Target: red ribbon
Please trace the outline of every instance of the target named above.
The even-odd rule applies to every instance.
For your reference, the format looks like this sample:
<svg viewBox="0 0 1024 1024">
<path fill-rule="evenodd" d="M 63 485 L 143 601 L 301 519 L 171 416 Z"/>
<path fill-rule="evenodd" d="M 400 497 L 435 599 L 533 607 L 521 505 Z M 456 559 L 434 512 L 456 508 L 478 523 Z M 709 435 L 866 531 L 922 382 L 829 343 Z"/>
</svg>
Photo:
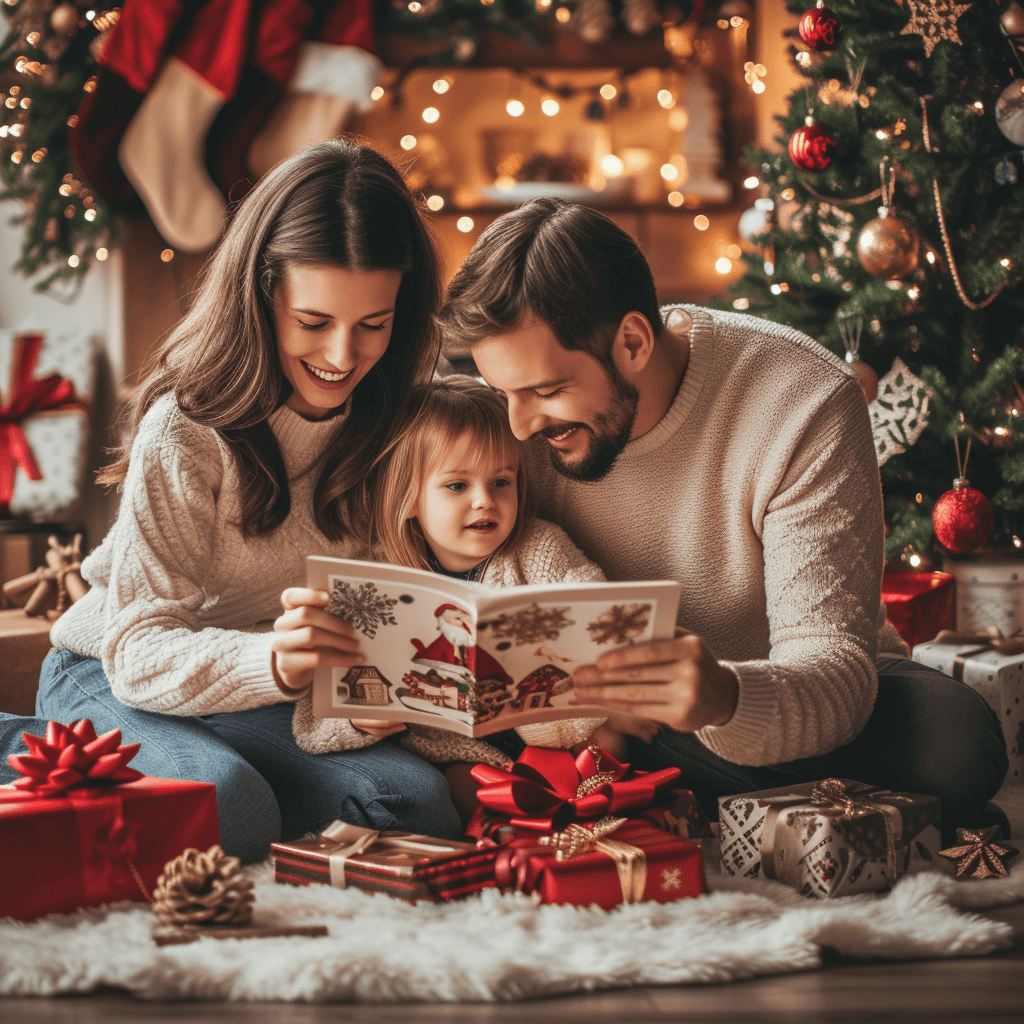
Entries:
<svg viewBox="0 0 1024 1024">
<path fill-rule="evenodd" d="M 31 481 L 42 480 L 42 475 L 20 423 L 26 416 L 40 412 L 58 410 L 83 410 L 84 405 L 74 399 L 74 388 L 72 383 L 56 374 L 37 379 L 33 377 L 43 342 L 42 336 L 22 336 L 15 339 L 9 402 L 0 406 L 0 506 L 8 506 L 13 496 L 17 467 L 21 467 Z"/>
<path fill-rule="evenodd" d="M 567 751 L 528 746 L 508 771 L 483 764 L 476 765 L 470 773 L 481 785 L 476 794 L 481 807 L 503 816 L 511 826 L 536 832 L 558 831 L 571 821 L 596 819 L 607 815 L 628 816 L 629 811 L 647 808 L 653 803 L 659 791 L 675 782 L 682 773 L 677 767 L 653 772 L 630 772 L 629 765 L 620 763 L 599 748 L 585 749 L 575 758 Z M 607 777 L 591 788 L 589 781 L 596 776 Z M 467 833 L 472 834 L 474 823 L 480 824 L 476 813 Z"/>
</svg>

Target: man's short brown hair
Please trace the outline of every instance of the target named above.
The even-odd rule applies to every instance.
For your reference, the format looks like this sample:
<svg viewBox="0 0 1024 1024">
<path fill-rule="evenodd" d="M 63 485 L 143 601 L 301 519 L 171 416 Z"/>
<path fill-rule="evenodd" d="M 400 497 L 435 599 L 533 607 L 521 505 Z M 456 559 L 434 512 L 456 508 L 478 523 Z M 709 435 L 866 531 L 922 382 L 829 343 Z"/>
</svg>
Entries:
<svg viewBox="0 0 1024 1024">
<path fill-rule="evenodd" d="M 514 328 L 534 317 L 548 326 L 566 350 L 584 350 L 606 365 L 617 329 L 626 313 L 637 311 L 646 317 L 657 334 L 663 326 L 653 279 L 648 263 L 635 240 L 606 217 L 592 209 L 549 197 L 536 199 L 500 217 L 483 232 L 452 281 L 437 319 L 445 346 L 464 348 Z"/>
</svg>

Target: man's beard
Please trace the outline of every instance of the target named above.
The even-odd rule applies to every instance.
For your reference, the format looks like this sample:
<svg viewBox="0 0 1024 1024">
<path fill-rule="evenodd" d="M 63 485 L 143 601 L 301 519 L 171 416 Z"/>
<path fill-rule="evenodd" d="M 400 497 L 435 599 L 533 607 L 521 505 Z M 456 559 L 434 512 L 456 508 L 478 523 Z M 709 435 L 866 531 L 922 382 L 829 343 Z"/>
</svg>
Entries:
<svg viewBox="0 0 1024 1024">
<path fill-rule="evenodd" d="M 437 624 L 441 634 L 456 649 L 472 647 L 476 643 L 473 635 L 463 625 L 451 623 L 441 618 Z"/>
<path fill-rule="evenodd" d="M 589 435 L 587 447 L 582 456 L 569 463 L 558 449 L 549 446 L 549 457 L 554 470 L 569 479 L 582 482 L 595 482 L 607 475 L 629 440 L 636 417 L 639 395 L 638 390 L 627 382 L 614 367 L 608 372 L 613 394 L 611 405 L 607 410 L 597 415 L 593 428 L 583 423 L 556 425 L 539 432 L 539 436 L 547 438 L 561 434 L 570 426 Z"/>
</svg>

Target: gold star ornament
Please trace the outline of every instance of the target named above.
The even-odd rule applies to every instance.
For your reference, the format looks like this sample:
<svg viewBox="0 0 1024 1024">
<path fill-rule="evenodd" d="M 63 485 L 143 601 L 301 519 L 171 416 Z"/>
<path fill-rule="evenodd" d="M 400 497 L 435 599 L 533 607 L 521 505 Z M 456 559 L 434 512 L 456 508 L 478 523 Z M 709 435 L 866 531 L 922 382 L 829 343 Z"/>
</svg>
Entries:
<svg viewBox="0 0 1024 1024">
<path fill-rule="evenodd" d="M 937 43 L 943 40 L 962 45 L 957 29 L 957 19 L 970 8 L 970 4 L 958 4 L 950 0 L 906 0 L 911 13 L 911 18 L 900 34 L 919 34 L 923 38 L 926 57 L 930 57 Z"/>
<path fill-rule="evenodd" d="M 998 843 L 994 840 L 1001 830 L 998 825 L 979 830 L 957 829 L 957 837 L 963 845 L 956 846 L 939 852 L 940 856 L 948 860 L 957 862 L 955 868 L 956 878 L 984 879 L 994 877 L 1004 877 L 1008 875 L 1006 864 L 1019 854 L 1015 847 Z"/>
</svg>

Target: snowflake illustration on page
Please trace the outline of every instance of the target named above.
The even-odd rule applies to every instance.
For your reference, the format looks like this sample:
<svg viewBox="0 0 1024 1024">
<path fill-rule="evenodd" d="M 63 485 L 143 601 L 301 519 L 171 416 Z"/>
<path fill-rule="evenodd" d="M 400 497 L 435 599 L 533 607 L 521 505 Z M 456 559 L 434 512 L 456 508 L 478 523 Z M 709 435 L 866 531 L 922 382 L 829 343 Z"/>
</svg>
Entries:
<svg viewBox="0 0 1024 1024">
<path fill-rule="evenodd" d="M 879 380 L 878 397 L 868 405 L 878 464 L 882 465 L 891 457 L 905 451 L 916 442 L 927 425 L 929 405 L 932 392 L 922 380 L 915 376 L 901 359 L 897 358 L 889 372 Z"/>
<path fill-rule="evenodd" d="M 649 624 L 652 604 L 629 603 L 631 604 L 613 605 L 586 626 L 593 642 L 599 645 L 610 644 L 622 645 L 633 642 L 643 634 Z"/>
<path fill-rule="evenodd" d="M 379 593 L 375 584 L 369 581 L 356 587 L 344 580 L 335 580 L 331 592 L 327 611 L 343 620 L 371 639 L 375 637 L 378 629 L 386 625 L 397 625 L 397 621 L 391 611 L 398 602 L 384 594 Z"/>
<path fill-rule="evenodd" d="M 558 639 L 563 629 L 574 624 L 574 620 L 568 618 L 569 607 L 551 607 L 543 608 L 535 603 L 512 613 L 504 613 L 485 623 L 477 624 L 480 631 L 489 629 L 493 639 L 509 639 L 518 645 Z"/>
</svg>

